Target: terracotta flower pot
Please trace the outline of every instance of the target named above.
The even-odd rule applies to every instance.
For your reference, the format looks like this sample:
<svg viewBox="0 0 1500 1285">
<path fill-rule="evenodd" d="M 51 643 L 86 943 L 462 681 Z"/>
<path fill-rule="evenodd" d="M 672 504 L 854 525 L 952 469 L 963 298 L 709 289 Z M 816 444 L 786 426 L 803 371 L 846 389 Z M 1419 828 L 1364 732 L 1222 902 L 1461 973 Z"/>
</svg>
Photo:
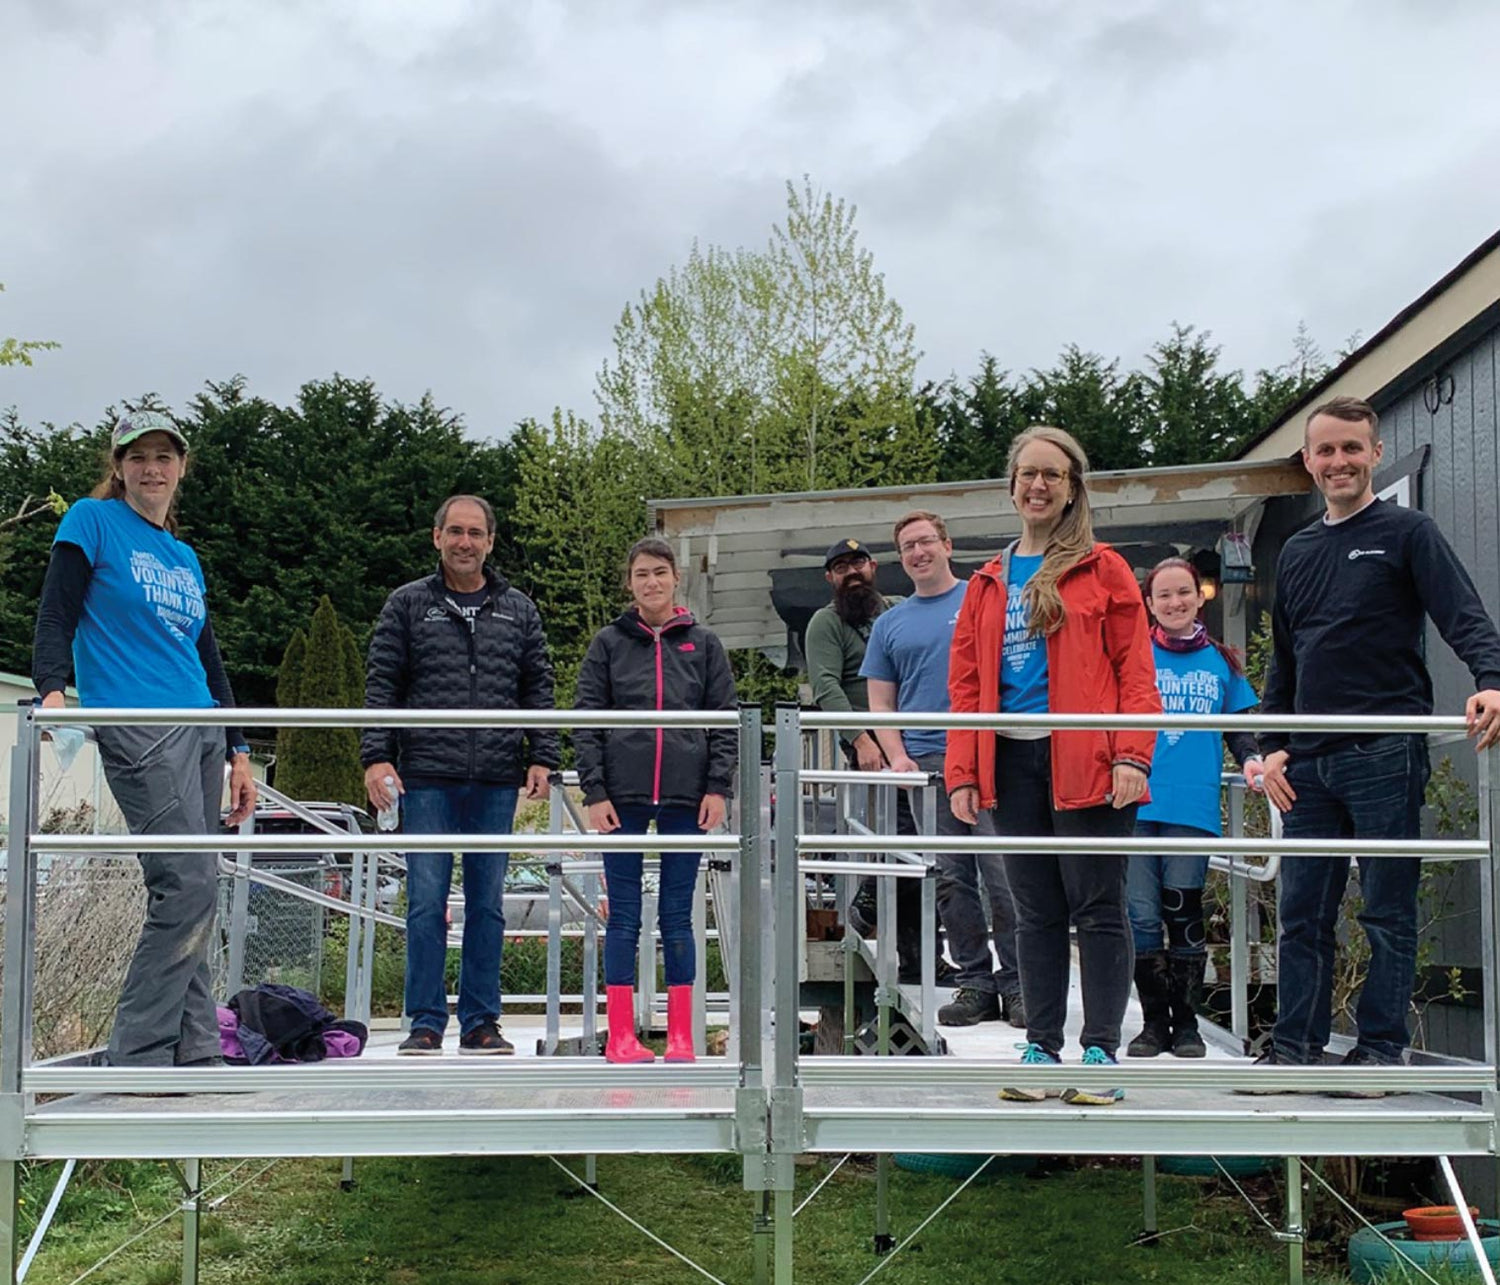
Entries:
<svg viewBox="0 0 1500 1285">
<path fill-rule="evenodd" d="M 1403 1211 L 1403 1217 L 1414 1239 L 1422 1242 L 1459 1240 L 1465 1235 L 1460 1213 L 1455 1205 L 1416 1207 Z M 1477 1220 L 1480 1212 L 1476 1206 L 1469 1206 L 1470 1217 Z"/>
</svg>

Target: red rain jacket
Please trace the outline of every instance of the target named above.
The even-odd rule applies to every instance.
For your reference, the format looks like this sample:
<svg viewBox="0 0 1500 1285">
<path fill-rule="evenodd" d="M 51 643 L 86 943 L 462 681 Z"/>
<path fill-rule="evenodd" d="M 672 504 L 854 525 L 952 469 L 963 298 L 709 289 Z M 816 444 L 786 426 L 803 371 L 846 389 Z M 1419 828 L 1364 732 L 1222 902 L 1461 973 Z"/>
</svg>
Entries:
<svg viewBox="0 0 1500 1285">
<path fill-rule="evenodd" d="M 1161 706 L 1143 596 L 1129 565 L 1110 545 L 1098 544 L 1058 582 L 1065 613 L 1063 626 L 1047 638 L 1049 710 L 1056 713 L 1161 713 Z M 1004 552 L 974 574 L 959 614 L 951 644 L 949 683 L 951 710 L 963 713 L 1000 713 L 1001 656 L 1007 594 L 1003 570 Z M 1157 733 L 1149 730 L 1053 731 L 1051 753 L 1053 804 L 1060 811 L 1102 805 L 1111 788 L 1112 766 L 1123 760 L 1149 769 Z M 994 807 L 996 796 L 996 750 L 994 733 L 958 728 L 948 732 L 945 771 L 947 790 L 977 785 L 982 807 Z"/>
</svg>

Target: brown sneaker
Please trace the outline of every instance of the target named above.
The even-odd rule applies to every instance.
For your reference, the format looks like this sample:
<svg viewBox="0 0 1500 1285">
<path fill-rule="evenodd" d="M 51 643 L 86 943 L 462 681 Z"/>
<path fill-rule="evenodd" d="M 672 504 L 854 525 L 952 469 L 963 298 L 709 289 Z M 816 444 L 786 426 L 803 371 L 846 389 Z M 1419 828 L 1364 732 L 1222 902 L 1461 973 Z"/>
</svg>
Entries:
<svg viewBox="0 0 1500 1285">
<path fill-rule="evenodd" d="M 480 1056 L 509 1055 L 514 1054 L 514 1047 L 504 1036 L 495 1022 L 483 1022 L 461 1037 L 459 1051 L 459 1055 Z"/>
</svg>

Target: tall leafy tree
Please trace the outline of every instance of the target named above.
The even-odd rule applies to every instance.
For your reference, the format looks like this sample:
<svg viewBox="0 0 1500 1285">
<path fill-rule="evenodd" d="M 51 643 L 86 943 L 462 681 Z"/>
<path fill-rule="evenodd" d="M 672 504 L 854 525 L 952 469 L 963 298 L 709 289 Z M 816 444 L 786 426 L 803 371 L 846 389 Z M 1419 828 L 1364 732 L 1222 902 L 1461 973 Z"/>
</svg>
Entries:
<svg viewBox="0 0 1500 1285">
<path fill-rule="evenodd" d="M 762 251 L 693 247 L 687 260 L 625 309 L 614 331 L 615 357 L 603 365 L 597 383 L 602 428 L 640 444 L 659 458 L 665 495 L 757 493 L 922 481 L 936 476 L 937 445 L 917 424 L 914 397 L 916 350 L 913 331 L 857 236 L 854 207 L 815 190 L 788 184 L 786 216 Z"/>
</svg>

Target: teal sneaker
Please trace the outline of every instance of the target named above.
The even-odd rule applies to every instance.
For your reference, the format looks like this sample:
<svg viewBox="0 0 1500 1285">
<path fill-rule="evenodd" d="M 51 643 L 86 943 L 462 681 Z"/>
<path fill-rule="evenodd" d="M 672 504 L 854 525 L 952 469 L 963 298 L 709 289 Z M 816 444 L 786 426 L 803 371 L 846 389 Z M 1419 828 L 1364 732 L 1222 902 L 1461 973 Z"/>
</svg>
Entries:
<svg viewBox="0 0 1500 1285">
<path fill-rule="evenodd" d="M 1124 1099 L 1125 1094 L 1122 1088 L 1102 1089 L 1089 1089 L 1069 1088 L 1062 1091 L 1061 1098 L 1064 1103 L 1084 1105 L 1103 1106 L 1112 1105 Z M 1082 1061 L 1083 1066 L 1117 1066 L 1115 1057 L 1096 1046 L 1090 1046 L 1084 1050 Z"/>
<path fill-rule="evenodd" d="M 1023 1051 L 1020 1061 L 1022 1065 L 1060 1065 L 1060 1059 L 1035 1042 L 1015 1045 Z M 1042 1102 L 1050 1092 L 1039 1087 L 1006 1087 L 1001 1089 L 998 1095 L 1001 1100 L 1017 1102 Z"/>
</svg>

